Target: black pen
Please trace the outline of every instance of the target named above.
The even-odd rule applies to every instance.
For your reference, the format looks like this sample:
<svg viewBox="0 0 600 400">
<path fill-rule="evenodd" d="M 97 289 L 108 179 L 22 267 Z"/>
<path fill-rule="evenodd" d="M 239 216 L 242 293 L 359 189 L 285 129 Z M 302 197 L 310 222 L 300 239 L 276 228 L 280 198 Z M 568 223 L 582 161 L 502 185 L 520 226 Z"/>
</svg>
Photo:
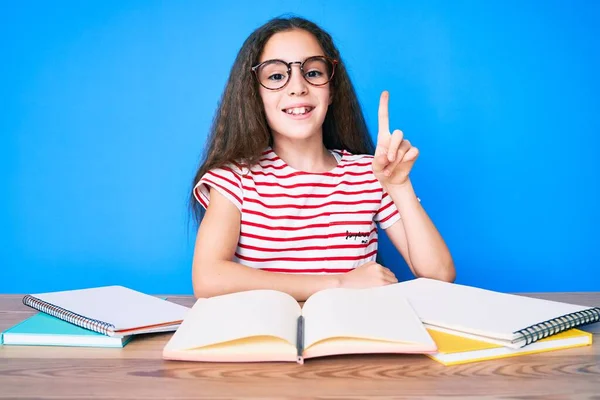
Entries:
<svg viewBox="0 0 600 400">
<path fill-rule="evenodd" d="M 299 364 L 303 364 L 304 335 L 304 319 L 302 315 L 298 317 L 297 339 L 297 361 Z"/>
</svg>

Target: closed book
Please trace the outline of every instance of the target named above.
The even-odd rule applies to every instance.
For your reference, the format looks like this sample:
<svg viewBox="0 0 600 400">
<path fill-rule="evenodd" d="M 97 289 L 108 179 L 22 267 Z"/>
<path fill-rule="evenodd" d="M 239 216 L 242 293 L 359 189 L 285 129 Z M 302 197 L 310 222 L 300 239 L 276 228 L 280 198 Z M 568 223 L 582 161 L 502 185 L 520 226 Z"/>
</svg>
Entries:
<svg viewBox="0 0 600 400">
<path fill-rule="evenodd" d="M 592 344 L 592 334 L 576 329 L 569 330 L 547 337 L 527 346 L 515 349 L 510 347 L 502 346 L 430 329 L 427 329 L 436 343 L 438 348 L 438 352 L 426 355 L 444 365 L 449 366 L 519 356 L 584 346 L 588 346 Z"/>
<path fill-rule="evenodd" d="M 37 313 L 5 331 L 3 334 L 4 345 L 23 345 L 56 346 L 95 347 L 121 348 L 131 340 L 131 336 L 117 337 L 112 337 L 83 328 L 44 313 Z"/>
</svg>

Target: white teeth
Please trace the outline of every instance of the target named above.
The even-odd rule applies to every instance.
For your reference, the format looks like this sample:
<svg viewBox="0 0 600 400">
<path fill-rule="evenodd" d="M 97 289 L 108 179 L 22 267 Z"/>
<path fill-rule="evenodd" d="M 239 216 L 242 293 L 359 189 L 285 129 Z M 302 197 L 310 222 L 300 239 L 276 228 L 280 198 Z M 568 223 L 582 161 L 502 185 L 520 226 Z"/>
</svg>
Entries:
<svg viewBox="0 0 600 400">
<path fill-rule="evenodd" d="M 293 108 L 287 109 L 284 111 L 288 114 L 295 115 L 302 115 L 307 113 L 311 111 L 312 109 L 312 107 L 296 107 L 298 108 Z"/>
</svg>

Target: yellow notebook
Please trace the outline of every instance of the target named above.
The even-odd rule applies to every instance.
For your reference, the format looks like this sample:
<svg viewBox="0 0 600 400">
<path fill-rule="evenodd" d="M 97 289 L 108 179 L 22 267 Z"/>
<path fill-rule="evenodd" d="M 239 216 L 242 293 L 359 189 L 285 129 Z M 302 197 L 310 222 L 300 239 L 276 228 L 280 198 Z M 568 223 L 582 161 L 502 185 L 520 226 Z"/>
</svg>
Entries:
<svg viewBox="0 0 600 400">
<path fill-rule="evenodd" d="M 430 329 L 427 329 L 430 335 L 436 343 L 438 348 L 438 352 L 433 354 L 426 354 L 431 358 L 447 366 L 483 361 L 529 354 L 545 352 L 569 348 L 585 346 L 592 344 L 592 334 L 577 329 L 573 329 L 542 339 L 522 348 L 516 349 L 489 343 Z"/>
</svg>

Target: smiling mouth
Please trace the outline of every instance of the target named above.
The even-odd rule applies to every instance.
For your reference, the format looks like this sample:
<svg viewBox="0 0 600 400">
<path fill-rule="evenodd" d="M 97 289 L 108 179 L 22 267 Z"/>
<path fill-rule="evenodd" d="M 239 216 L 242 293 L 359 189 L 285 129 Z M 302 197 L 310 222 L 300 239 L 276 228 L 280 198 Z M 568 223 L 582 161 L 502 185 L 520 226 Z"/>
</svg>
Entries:
<svg viewBox="0 0 600 400">
<path fill-rule="evenodd" d="M 304 115 L 312 111 L 315 107 L 298 107 L 294 108 L 284 109 L 282 111 L 287 114 L 292 115 Z"/>
</svg>

